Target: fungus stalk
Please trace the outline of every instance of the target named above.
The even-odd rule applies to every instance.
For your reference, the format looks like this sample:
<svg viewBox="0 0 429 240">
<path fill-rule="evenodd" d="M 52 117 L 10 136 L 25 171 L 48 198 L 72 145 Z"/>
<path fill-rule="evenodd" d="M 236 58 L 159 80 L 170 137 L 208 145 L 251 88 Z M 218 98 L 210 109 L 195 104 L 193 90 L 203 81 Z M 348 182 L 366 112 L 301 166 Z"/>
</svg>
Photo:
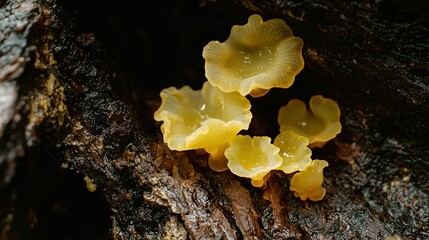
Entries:
<svg viewBox="0 0 429 240">
<path fill-rule="evenodd" d="M 210 154 L 209 155 L 208 163 L 210 168 L 215 171 L 220 172 L 224 171 L 228 169 L 227 165 L 228 161 L 224 154 L 225 150 L 229 147 L 229 143 L 225 143 L 214 147 L 209 147 L 205 148 L 205 151 Z"/>
</svg>

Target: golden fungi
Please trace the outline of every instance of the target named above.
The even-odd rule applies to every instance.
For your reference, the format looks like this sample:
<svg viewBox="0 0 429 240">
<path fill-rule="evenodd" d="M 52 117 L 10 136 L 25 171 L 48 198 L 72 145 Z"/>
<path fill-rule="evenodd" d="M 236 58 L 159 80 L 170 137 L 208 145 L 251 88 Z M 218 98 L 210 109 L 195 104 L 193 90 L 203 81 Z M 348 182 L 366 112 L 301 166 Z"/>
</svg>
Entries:
<svg viewBox="0 0 429 240">
<path fill-rule="evenodd" d="M 213 87 L 207 82 L 203 85 L 202 90 L 194 91 L 190 87 L 186 86 L 180 89 L 172 87 L 165 89 L 160 94 L 162 101 L 161 105 L 154 115 L 155 121 L 163 121 L 161 128 L 164 139 L 170 149 L 179 151 L 203 148 L 210 152 L 216 153 L 215 155 L 222 158 L 223 154 L 220 153 L 218 148 L 225 148 L 225 144 L 240 131 L 248 128 L 252 117 L 250 110 L 251 106 L 249 100 L 237 93 L 225 93 Z"/>
<path fill-rule="evenodd" d="M 323 168 L 329 165 L 325 160 L 315 160 L 301 172 L 295 173 L 291 180 L 290 187 L 290 191 L 294 191 L 294 195 L 302 200 L 306 200 L 308 198 L 313 201 L 317 201 L 322 200 L 326 192 L 326 188 L 322 187 L 323 179 Z"/>
<path fill-rule="evenodd" d="M 206 76 L 208 80 L 213 86 L 218 87 L 225 92 L 230 92 L 237 91 L 243 96 L 249 94 L 254 97 L 259 97 L 265 95 L 272 87 L 283 88 L 288 88 L 293 84 L 295 77 L 304 67 L 304 63 L 302 55 L 303 42 L 299 37 L 294 37 L 290 28 L 282 19 L 272 19 L 264 22 L 260 16 L 255 14 L 249 17 L 247 25 L 241 26 L 236 25 L 232 27 L 229 38 L 225 42 L 213 41 L 209 42 L 203 49 L 203 56 L 206 62 L 205 67 Z"/>
<path fill-rule="evenodd" d="M 261 182 L 268 173 L 281 165 L 282 159 L 279 154 L 280 149 L 277 147 L 271 144 L 271 139 L 268 137 L 259 137 L 257 136 L 253 138 L 249 136 L 242 136 L 238 135 L 230 141 L 230 147 L 225 150 L 225 155 L 228 160 L 227 165 L 231 172 L 238 176 L 253 179 L 252 184 L 258 186 L 262 186 L 264 182 Z"/>
<path fill-rule="evenodd" d="M 230 170 L 235 175 L 251 179 L 251 184 L 256 187 L 264 186 L 272 174 L 272 170 L 280 170 L 287 174 L 296 172 L 291 179 L 290 190 L 302 200 L 318 201 L 324 198 L 326 191 L 323 185 L 323 169 L 329 165 L 325 160 L 311 160 L 311 146 L 319 146 L 333 138 L 341 131 L 340 108 L 336 102 L 320 95 L 313 96 L 310 100 L 308 109 L 303 101 L 293 99 L 279 110 L 278 121 L 281 131 L 272 144 L 270 137 L 236 135 L 242 130 L 247 130 L 252 118 L 250 101 L 244 96 L 249 94 L 253 97 L 262 97 L 272 88 L 288 88 L 294 83 L 296 75 L 305 67 L 302 55 L 303 42 L 299 37 L 294 37 L 291 30 L 282 19 L 262 20 L 261 16 L 255 14 L 250 16 L 246 25 L 234 25 L 227 40 L 223 42 L 211 41 L 204 47 L 202 56 L 205 60 L 205 74 L 208 80 L 200 90 L 194 90 L 187 86 L 180 88 L 171 87 L 163 90 L 160 94 L 162 101 L 161 105 L 154 115 L 155 121 L 162 121 L 161 129 L 164 140 L 170 149 L 180 151 L 198 149 L 203 149 L 209 154 L 208 165 L 214 171 Z"/>
<path fill-rule="evenodd" d="M 283 160 L 282 164 L 278 169 L 286 173 L 292 173 L 296 171 L 302 171 L 306 167 L 311 164 L 311 149 L 308 148 L 309 141 L 308 138 L 304 137 L 293 132 L 289 130 L 281 132 L 274 140 L 274 145 L 280 148 L 280 152 L 279 153 Z"/>
<path fill-rule="evenodd" d="M 335 137 L 341 131 L 340 114 L 340 110 L 338 104 L 334 101 L 328 98 L 325 98 L 319 94 L 311 98 L 309 104 L 309 109 L 307 109 L 305 103 L 296 99 L 289 101 L 287 105 L 280 108 L 279 112 L 278 121 L 280 128 L 280 132 L 288 130 L 291 130 L 309 139 L 309 143 L 327 142 Z"/>
</svg>

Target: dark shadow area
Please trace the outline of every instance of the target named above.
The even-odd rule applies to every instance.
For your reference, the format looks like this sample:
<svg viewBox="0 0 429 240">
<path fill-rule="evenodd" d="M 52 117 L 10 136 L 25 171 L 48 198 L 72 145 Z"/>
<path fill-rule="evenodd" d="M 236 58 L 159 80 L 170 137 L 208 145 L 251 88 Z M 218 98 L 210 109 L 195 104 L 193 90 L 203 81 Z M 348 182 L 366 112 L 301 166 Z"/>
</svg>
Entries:
<svg viewBox="0 0 429 240">
<path fill-rule="evenodd" d="M 182 0 L 168 1 L 150 1 L 136 2 L 130 1 L 119 4 L 114 1 L 97 1 L 79 1 L 75 2 L 61 1 L 65 9 L 70 12 L 74 13 L 78 23 L 78 27 L 81 32 L 91 32 L 95 33 L 97 40 L 102 42 L 116 64 L 118 71 L 118 81 L 114 85 L 119 93 L 126 96 L 137 87 L 142 91 L 150 89 L 157 93 L 164 88 L 170 86 L 180 87 L 184 85 L 189 85 L 193 88 L 200 88 L 205 80 L 204 75 L 204 61 L 202 57 L 202 48 L 211 40 L 217 39 L 223 42 L 229 34 L 230 28 L 233 24 L 246 21 L 246 14 L 238 14 L 234 11 L 239 3 L 228 2 L 199 6 L 198 1 L 186 1 Z"/>
<path fill-rule="evenodd" d="M 96 191 L 91 193 L 86 189 L 85 185 L 84 176 L 75 173 L 68 169 L 59 170 L 59 166 L 53 164 L 54 160 L 52 155 L 47 155 L 38 149 L 34 149 L 24 158 L 20 159 L 16 174 L 9 187 L 9 191 L 14 192 L 10 195 L 14 196 L 15 219 L 12 223 L 13 229 L 21 229 L 17 234 L 16 239 L 86 239 L 110 239 L 109 230 L 111 226 L 109 207 L 103 196 Z"/>
</svg>

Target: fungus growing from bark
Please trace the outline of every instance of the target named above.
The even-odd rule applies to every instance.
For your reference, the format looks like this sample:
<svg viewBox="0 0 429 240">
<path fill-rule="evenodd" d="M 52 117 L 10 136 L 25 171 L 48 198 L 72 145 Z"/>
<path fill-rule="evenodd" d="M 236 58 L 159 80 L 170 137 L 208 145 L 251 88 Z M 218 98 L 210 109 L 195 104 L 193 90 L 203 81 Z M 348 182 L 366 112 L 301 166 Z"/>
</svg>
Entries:
<svg viewBox="0 0 429 240">
<path fill-rule="evenodd" d="M 224 156 L 219 151 L 224 151 L 218 148 L 225 148 L 226 143 L 242 130 L 248 128 L 252 117 L 250 110 L 251 106 L 249 101 L 243 96 L 237 93 L 225 93 L 205 82 L 201 90 L 194 91 L 190 87 L 185 86 L 180 89 L 172 87 L 163 90 L 160 94 L 162 101 L 161 105 L 154 115 L 155 121 L 163 121 L 161 128 L 164 140 L 170 149 L 179 151 L 204 148 L 208 153 L 213 153 L 215 158 L 221 158 Z M 223 158 L 218 161 L 225 161 Z"/>
<path fill-rule="evenodd" d="M 296 75 L 303 69 L 304 65 L 302 54 L 303 43 L 302 39 L 293 36 L 291 29 L 282 19 L 273 19 L 263 22 L 261 16 L 255 14 L 250 16 L 247 24 L 241 26 L 237 25 L 233 26 L 229 37 L 225 42 L 213 41 L 209 42 L 203 49 L 203 56 L 205 60 L 205 73 L 208 80 L 213 86 L 218 87 L 225 92 L 230 92 L 237 91 L 243 96 L 249 94 L 253 97 L 259 97 L 264 95 L 272 88 L 288 88 L 293 84 Z"/>
<path fill-rule="evenodd" d="M 323 168 L 329 165 L 325 160 L 313 160 L 313 162 L 309 165 L 302 171 L 294 174 L 291 180 L 290 185 L 290 190 L 294 191 L 294 195 L 302 200 L 306 200 L 308 198 L 313 201 L 318 201 L 323 199 L 327 190 L 322 186 L 323 180 Z"/>
<path fill-rule="evenodd" d="M 283 160 L 281 164 L 278 169 L 286 173 L 292 173 L 296 171 L 301 171 L 305 169 L 312 162 L 311 157 L 312 151 L 307 147 L 309 143 L 308 138 L 304 137 L 289 130 L 281 132 L 274 140 L 274 145 L 280 148 L 280 153 L 279 153 Z"/>
<path fill-rule="evenodd" d="M 252 185 L 261 186 L 261 182 L 268 173 L 281 165 L 282 159 L 279 154 L 280 149 L 272 144 L 270 138 L 265 136 L 261 137 L 257 136 L 254 137 L 237 135 L 230 142 L 230 147 L 225 150 L 225 155 L 228 160 L 227 165 L 231 172 L 238 176 L 252 179 Z"/>
<path fill-rule="evenodd" d="M 249 17 L 248 23 L 242 26 L 236 25 L 232 27 L 230 37 L 224 42 L 212 41 L 204 47 L 203 52 L 207 80 L 201 90 L 194 91 L 188 86 L 178 89 L 171 87 L 163 90 L 160 95 L 162 100 L 161 106 L 154 114 L 155 121 L 162 121 L 161 130 L 165 141 L 170 149 L 180 151 L 196 149 L 203 149 L 210 154 L 208 161 L 210 168 L 216 171 L 230 170 L 235 175 L 251 179 L 251 184 L 256 187 L 263 187 L 270 177 L 272 170 L 281 170 L 287 174 L 299 171 L 291 179 L 290 190 L 303 200 L 309 199 L 315 201 L 323 199 L 326 189 L 322 187 L 323 179 L 323 168 L 329 165 L 325 160 L 311 160 L 311 149 L 307 146 L 332 139 L 341 131 L 340 110 L 337 103 L 320 95 L 314 96 L 310 99 L 309 110 L 302 101 L 294 99 L 280 109 L 278 119 L 280 126 L 280 133 L 271 145 L 270 137 L 258 136 L 253 137 L 237 135 L 241 130 L 247 130 L 252 117 L 250 101 L 245 97 L 248 93 L 253 97 L 262 97 L 272 88 L 288 88 L 293 84 L 295 77 L 304 67 L 302 55 L 303 42 L 299 37 L 294 37 L 291 30 L 282 19 L 272 19 L 265 22 L 256 14 Z"/>
<path fill-rule="evenodd" d="M 341 132 L 340 111 L 338 104 L 334 101 L 328 98 L 325 98 L 319 94 L 311 98 L 309 104 L 309 109 L 307 109 L 305 103 L 296 99 L 289 101 L 287 105 L 281 107 L 279 111 L 278 122 L 280 126 L 280 132 L 291 130 L 298 134 L 308 138 L 310 144 L 315 143 L 324 143 L 334 138 L 337 134 Z M 321 146 L 320 144 L 316 146 Z"/>
</svg>

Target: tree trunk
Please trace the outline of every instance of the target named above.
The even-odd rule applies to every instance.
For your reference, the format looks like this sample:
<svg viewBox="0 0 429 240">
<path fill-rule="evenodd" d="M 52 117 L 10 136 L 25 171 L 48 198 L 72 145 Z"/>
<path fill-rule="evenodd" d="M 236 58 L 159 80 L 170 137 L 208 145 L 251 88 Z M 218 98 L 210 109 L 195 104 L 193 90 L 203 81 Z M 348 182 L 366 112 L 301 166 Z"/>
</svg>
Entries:
<svg viewBox="0 0 429 240">
<path fill-rule="evenodd" d="M 429 184 L 428 180 L 429 88 L 429 4 L 425 1 L 322 1 L 256 1 L 251 0 L 231 1 L 153 1 L 116 3 L 112 1 L 4 0 L 0 7 L 0 239 L 386 239 L 429 239 Z M 328 160 L 324 183 L 328 193 L 321 202 L 301 201 L 288 190 L 290 176 L 276 171 L 263 189 L 252 187 L 248 179 L 240 178 L 229 172 L 216 173 L 207 166 L 207 155 L 194 151 L 177 152 L 169 150 L 163 141 L 158 122 L 153 121 L 153 114 L 160 104 L 159 92 L 166 87 L 189 85 L 195 89 L 200 88 L 205 80 L 202 48 L 211 40 L 225 41 L 233 24 L 243 25 L 252 13 L 259 13 L 265 19 L 281 17 L 304 42 L 305 67 L 290 89 L 275 89 L 262 98 L 251 99 L 253 118 L 248 134 L 274 137 L 278 134 L 277 110 L 293 98 L 308 100 L 312 95 L 321 94 L 337 101 L 341 109 L 342 132 L 321 149 L 314 149 L 312 158 Z"/>
</svg>

